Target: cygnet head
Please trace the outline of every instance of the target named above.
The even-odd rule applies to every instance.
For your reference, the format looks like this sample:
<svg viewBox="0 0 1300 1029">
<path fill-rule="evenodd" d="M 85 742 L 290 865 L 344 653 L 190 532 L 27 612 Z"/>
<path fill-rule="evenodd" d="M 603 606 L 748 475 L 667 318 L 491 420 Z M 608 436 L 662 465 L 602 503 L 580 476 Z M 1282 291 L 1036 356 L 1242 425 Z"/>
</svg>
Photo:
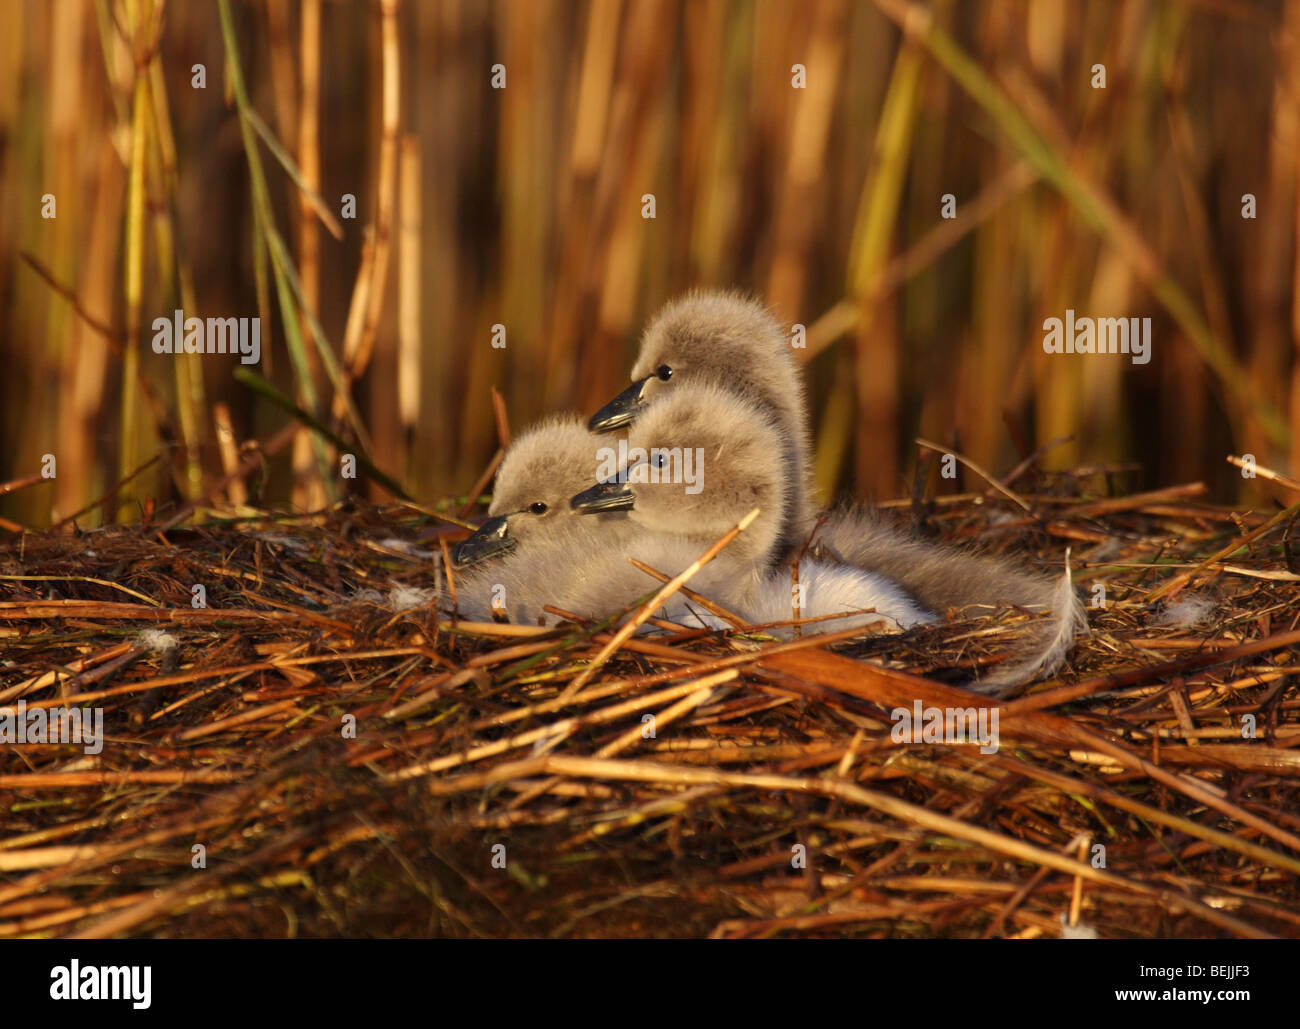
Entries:
<svg viewBox="0 0 1300 1029">
<path fill-rule="evenodd" d="M 699 289 L 669 302 L 655 315 L 643 333 L 640 350 L 631 375 L 634 384 L 589 419 L 588 428 L 595 432 L 606 432 L 632 423 L 646 405 L 683 383 L 715 382 L 779 413 L 778 422 L 803 420 L 803 397 L 798 372 L 787 335 L 762 305 L 735 292 Z"/>
<path fill-rule="evenodd" d="M 796 546 L 811 528 L 813 507 L 808 496 L 811 464 L 802 381 L 789 336 L 761 304 L 735 292 L 695 291 L 666 304 L 646 327 L 632 375 L 632 385 L 593 416 L 587 425 L 593 432 L 606 432 L 635 422 L 652 403 L 689 384 L 712 383 L 725 388 L 769 413 L 783 437 L 777 454 L 786 462 L 792 482 L 791 507 L 782 534 L 784 547 Z"/>
<path fill-rule="evenodd" d="M 609 526 L 581 525 L 569 505 L 570 496 L 591 483 L 598 470 L 598 451 L 611 445 L 608 438 L 596 436 L 587 431 L 575 415 L 552 417 L 530 428 L 512 442 L 496 474 L 489 519 L 474 534 L 457 545 L 453 555 L 456 565 L 462 568 L 557 539 L 574 530 L 589 532 Z"/>
<path fill-rule="evenodd" d="M 573 508 L 586 514 L 626 510 L 632 522 L 649 532 L 686 537 L 699 544 L 701 551 L 726 533 L 756 506 L 762 513 L 725 551 L 729 563 L 742 562 L 761 572 L 777 558 L 784 513 L 792 486 L 781 455 L 782 433 L 760 406 L 715 383 L 684 383 L 648 407 L 631 428 L 626 444 L 626 459 L 615 475 L 572 498 Z"/>
</svg>

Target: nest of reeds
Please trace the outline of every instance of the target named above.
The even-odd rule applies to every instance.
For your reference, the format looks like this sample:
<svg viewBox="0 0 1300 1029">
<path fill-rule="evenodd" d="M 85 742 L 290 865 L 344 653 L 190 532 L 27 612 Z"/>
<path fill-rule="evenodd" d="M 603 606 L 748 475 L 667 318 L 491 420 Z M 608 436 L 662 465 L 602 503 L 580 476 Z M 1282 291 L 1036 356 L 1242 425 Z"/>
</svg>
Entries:
<svg viewBox="0 0 1300 1029">
<path fill-rule="evenodd" d="M 802 635 L 784 643 L 758 633 L 681 631 L 614 641 L 614 626 L 574 622 L 555 629 L 461 622 L 438 613 L 430 587 L 449 530 L 408 509 L 333 509 L 322 514 L 11 537 L 0 554 L 0 709 L 103 711 L 102 748 L 47 741 L 0 747 L 0 936 L 714 936 L 1019 937 L 1098 933 L 1104 937 L 1295 936 L 1300 928 L 1300 698 L 1295 689 L 1300 619 L 1286 513 L 1243 513 L 1204 502 L 1196 486 L 1128 496 L 1100 496 L 1094 478 L 1063 479 L 1022 518 L 993 498 L 957 496 L 922 512 L 923 529 L 1056 568 L 1064 539 L 1092 622 L 1062 674 L 997 707 L 1000 745 L 894 740 L 897 709 L 990 706 L 950 684 L 1002 659 L 1033 616 L 1015 611 L 888 636 Z"/>
</svg>

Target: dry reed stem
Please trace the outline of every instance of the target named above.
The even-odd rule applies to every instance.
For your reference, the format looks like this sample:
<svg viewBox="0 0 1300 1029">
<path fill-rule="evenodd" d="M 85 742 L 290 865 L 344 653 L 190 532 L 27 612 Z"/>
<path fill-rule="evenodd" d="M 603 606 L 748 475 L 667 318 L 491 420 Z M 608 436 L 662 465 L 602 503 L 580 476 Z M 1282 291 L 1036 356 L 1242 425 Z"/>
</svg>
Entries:
<svg viewBox="0 0 1300 1029">
<path fill-rule="evenodd" d="M 372 352 L 387 286 L 387 270 L 391 244 L 393 213 L 395 201 L 398 139 L 400 128 L 400 55 L 397 38 L 398 0 L 380 0 L 381 45 L 380 134 L 379 157 L 376 178 L 376 211 L 374 223 L 374 261 L 368 293 L 368 304 L 352 374 L 359 376 L 366 370 Z"/>
<path fill-rule="evenodd" d="M 973 461 L 949 448 L 918 438 L 915 442 L 920 446 L 952 457 L 968 467 L 992 486 L 993 488 L 1026 511 L 1032 511 L 1032 507 L 1026 501 Z"/>
<path fill-rule="evenodd" d="M 581 689 L 631 635 L 671 596 L 698 571 L 726 547 L 758 517 L 759 509 L 755 508 L 740 520 L 738 524 L 704 552 L 698 559 L 667 583 L 625 624 L 596 656 L 592 663 L 577 676 L 561 694 L 561 698 L 570 698 Z"/>
<path fill-rule="evenodd" d="M 1247 464 L 1242 458 L 1235 455 L 1228 455 L 1225 460 L 1236 467 L 1244 469 L 1249 468 L 1258 476 L 1283 485 L 1292 490 L 1300 490 L 1300 481 L 1261 465 L 1255 463 Z"/>
</svg>

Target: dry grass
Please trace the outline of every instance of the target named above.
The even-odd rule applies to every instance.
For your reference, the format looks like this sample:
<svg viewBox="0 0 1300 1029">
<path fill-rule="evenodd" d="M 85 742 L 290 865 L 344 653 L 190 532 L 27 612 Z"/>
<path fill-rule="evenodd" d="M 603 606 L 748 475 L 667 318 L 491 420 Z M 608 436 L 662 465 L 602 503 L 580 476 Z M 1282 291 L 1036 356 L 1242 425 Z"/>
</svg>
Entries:
<svg viewBox="0 0 1300 1029">
<path fill-rule="evenodd" d="M 1290 520 L 1207 504 L 1197 484 L 1130 496 L 1110 470 L 1013 482 L 1030 515 L 998 495 L 949 497 L 920 510 L 922 531 L 1045 556 L 1070 540 L 1084 598 L 1104 583 L 1108 606 L 1090 611 L 1093 633 L 1076 647 L 1068 673 L 1000 707 L 1001 749 L 891 742 L 888 710 L 901 705 L 965 706 L 972 698 L 945 684 L 1003 656 L 1026 616 L 960 621 L 899 636 L 779 643 L 750 632 L 631 637 L 597 669 L 591 661 L 612 639 L 608 627 L 578 626 L 551 632 L 515 626 L 457 624 L 425 605 L 394 611 L 392 588 L 431 586 L 431 557 L 452 532 L 408 510 L 337 507 L 315 517 L 261 516 L 164 530 L 156 524 L 14 538 L 0 553 L 0 703 L 102 706 L 108 739 L 98 758 L 66 744 L 0 747 L 0 936 L 1059 936 L 1063 917 L 1116 937 L 1300 936 L 1300 700 L 1288 689 L 1300 652 Z M 1149 599 L 1176 576 L 1196 570 L 1181 592 L 1213 597 L 1213 615 L 1201 625 L 1163 626 Z M 142 645 L 142 629 L 166 629 L 180 644 L 168 655 Z M 207 585 L 207 609 L 191 607 L 192 584 Z M 1224 546 L 1272 522 L 1237 554 Z M 1244 715 L 1257 721 L 1256 739 L 1241 738 Z M 806 847 L 806 868 L 792 868 L 793 846 Z M 655 738 L 642 738 L 644 715 L 655 715 Z M 206 868 L 191 867 L 196 844 L 206 848 Z M 1092 846 L 1105 846 L 1105 867 L 1093 867 Z"/>
</svg>

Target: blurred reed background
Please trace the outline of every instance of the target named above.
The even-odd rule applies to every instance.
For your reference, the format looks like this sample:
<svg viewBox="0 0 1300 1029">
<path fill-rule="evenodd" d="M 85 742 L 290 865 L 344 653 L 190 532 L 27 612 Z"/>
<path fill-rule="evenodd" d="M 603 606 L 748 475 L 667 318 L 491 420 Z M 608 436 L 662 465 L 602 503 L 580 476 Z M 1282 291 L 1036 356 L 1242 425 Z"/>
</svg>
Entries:
<svg viewBox="0 0 1300 1029">
<path fill-rule="evenodd" d="M 155 498 L 162 512 L 257 502 L 313 508 L 340 496 L 336 445 L 316 433 L 285 431 L 290 419 L 231 357 L 154 355 L 151 321 L 178 308 L 197 317 L 261 316 L 263 362 L 252 370 L 422 501 L 467 494 L 498 448 L 495 385 L 516 428 L 554 408 L 589 413 L 623 385 L 643 322 L 668 297 L 692 285 L 734 285 L 762 295 L 785 321 L 805 323 L 820 488 L 882 499 L 909 492 L 918 435 L 951 446 L 998 473 L 1035 447 L 1071 433 L 1043 459 L 1049 467 L 1137 462 L 1131 487 L 1203 478 L 1223 498 L 1258 499 L 1223 457 L 1246 451 L 1279 471 L 1297 471 L 1300 313 L 1295 306 L 1300 2 L 1085 0 L 909 3 L 905 0 L 639 0 L 476 2 L 472 0 L 0 0 L 0 321 L 0 477 L 4 526 L 140 518 Z M 1044 355 L 1042 321 L 1069 308 L 1096 317 L 1151 316 L 1154 359 Z M 54 482 L 24 488 L 49 453 L 58 460 Z M 247 481 L 226 481 L 242 462 L 257 466 Z M 1242 218 L 1243 194 L 1256 197 L 1258 218 Z M 956 218 L 939 217 L 946 193 L 957 198 Z M 492 347 L 493 325 L 506 326 L 506 348 Z M 1094 64 L 1105 65 L 1106 89 L 1093 88 Z M 656 219 L 642 218 L 645 193 L 654 194 Z"/>
</svg>

